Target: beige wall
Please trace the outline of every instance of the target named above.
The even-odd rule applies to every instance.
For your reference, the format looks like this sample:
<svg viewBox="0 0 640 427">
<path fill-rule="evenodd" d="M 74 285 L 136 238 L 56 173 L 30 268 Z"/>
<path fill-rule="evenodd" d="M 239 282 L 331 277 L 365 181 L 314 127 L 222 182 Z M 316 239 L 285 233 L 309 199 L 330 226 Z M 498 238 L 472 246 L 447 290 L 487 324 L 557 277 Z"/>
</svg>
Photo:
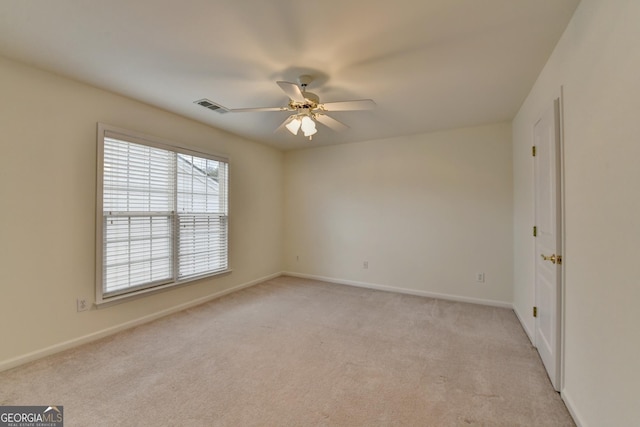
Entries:
<svg viewBox="0 0 640 427">
<path fill-rule="evenodd" d="M 431 295 L 437 294 L 468 300 L 510 304 L 512 296 L 512 207 L 511 128 L 509 124 L 496 124 L 420 135 L 287 152 L 285 156 L 285 270 L 303 275 L 324 277 L 343 282 L 367 286 L 389 286 L 418 294 Z M 485 272 L 486 283 L 475 283 L 476 272 Z M 368 261 L 369 269 L 363 269 L 363 261 Z"/>
<path fill-rule="evenodd" d="M 74 343 L 212 295 L 281 272 L 283 186 L 282 182 L 283 156 L 281 152 L 129 99 L 0 58 L 0 303 L 0 368 Z M 204 280 L 188 286 L 106 308 L 76 313 L 76 296 L 94 297 L 95 239 L 96 122 L 102 122 L 189 145 L 195 148 L 228 155 L 230 159 L 230 257 L 233 273 L 224 277 Z"/>
<path fill-rule="evenodd" d="M 529 233 L 533 222 L 532 188 L 531 131 L 535 119 L 559 92 L 561 85 L 564 89 L 566 245 L 564 256 L 566 337 L 565 342 L 565 380 L 562 395 L 579 424 L 586 426 L 636 426 L 640 424 L 640 408 L 638 404 L 638 385 L 640 381 L 640 284 L 640 189 L 640 83 L 640 2 L 628 0 L 582 0 L 570 24 L 513 123 L 515 219 L 514 224 L 515 273 L 514 305 L 530 331 L 535 323 L 528 313 L 534 304 L 533 241 Z"/>
</svg>

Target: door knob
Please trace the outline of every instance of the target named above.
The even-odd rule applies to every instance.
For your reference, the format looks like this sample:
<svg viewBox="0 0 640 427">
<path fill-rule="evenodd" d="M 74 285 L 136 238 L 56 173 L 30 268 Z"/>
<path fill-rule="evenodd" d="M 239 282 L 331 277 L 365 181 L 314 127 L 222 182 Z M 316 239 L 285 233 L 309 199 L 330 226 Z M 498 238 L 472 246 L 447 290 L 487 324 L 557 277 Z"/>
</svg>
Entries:
<svg viewBox="0 0 640 427">
<path fill-rule="evenodd" d="M 561 264 L 562 260 L 562 257 L 563 256 L 554 254 L 550 256 L 546 256 L 543 254 L 541 254 L 542 259 L 546 261 L 550 261 L 554 264 Z"/>
</svg>

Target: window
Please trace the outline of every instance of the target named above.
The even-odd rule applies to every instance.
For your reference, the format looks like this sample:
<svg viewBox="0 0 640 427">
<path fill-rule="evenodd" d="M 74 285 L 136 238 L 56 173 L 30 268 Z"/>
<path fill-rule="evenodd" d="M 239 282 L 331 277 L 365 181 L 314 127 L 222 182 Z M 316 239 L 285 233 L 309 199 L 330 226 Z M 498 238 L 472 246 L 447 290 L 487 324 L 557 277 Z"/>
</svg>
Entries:
<svg viewBox="0 0 640 427">
<path fill-rule="evenodd" d="M 228 162 L 225 158 L 176 147 L 147 136 L 98 124 L 97 275 L 97 304 L 172 286 L 207 276 L 228 272 L 227 227 L 227 192 Z"/>
</svg>

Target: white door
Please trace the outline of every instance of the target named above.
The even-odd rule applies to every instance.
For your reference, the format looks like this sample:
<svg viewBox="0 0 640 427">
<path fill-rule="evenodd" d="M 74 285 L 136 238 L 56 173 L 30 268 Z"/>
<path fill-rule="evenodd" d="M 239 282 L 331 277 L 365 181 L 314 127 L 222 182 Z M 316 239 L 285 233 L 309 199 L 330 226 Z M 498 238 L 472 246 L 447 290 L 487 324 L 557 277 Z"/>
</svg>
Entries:
<svg viewBox="0 0 640 427">
<path fill-rule="evenodd" d="M 561 267 L 561 224 L 560 147 L 560 102 L 557 98 L 553 104 L 540 118 L 534 126 L 535 155 L 534 160 L 535 182 L 535 248 L 536 252 L 535 271 L 535 295 L 537 316 L 535 323 L 535 343 L 553 386 L 558 391 L 560 386 L 561 348 L 560 322 L 561 318 Z"/>
</svg>

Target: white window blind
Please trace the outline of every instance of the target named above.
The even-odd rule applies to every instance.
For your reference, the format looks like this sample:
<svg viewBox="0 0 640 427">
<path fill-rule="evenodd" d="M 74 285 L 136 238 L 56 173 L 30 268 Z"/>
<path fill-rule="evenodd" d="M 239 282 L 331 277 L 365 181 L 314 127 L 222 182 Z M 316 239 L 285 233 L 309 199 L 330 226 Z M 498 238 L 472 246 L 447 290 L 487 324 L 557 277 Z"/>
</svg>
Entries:
<svg viewBox="0 0 640 427">
<path fill-rule="evenodd" d="M 100 166 L 98 200 L 99 218 L 102 226 L 98 234 L 99 271 L 97 275 L 97 303 L 103 302 L 115 297 L 182 283 L 205 276 L 228 271 L 227 200 L 228 162 L 222 158 L 166 145 L 147 137 L 112 130 L 104 125 L 99 125 L 99 160 Z"/>
<path fill-rule="evenodd" d="M 227 269 L 227 210 L 226 165 L 218 161 L 181 154 L 177 154 L 177 206 L 179 231 L 178 236 L 178 277 L 182 279 L 221 269 Z"/>
</svg>

